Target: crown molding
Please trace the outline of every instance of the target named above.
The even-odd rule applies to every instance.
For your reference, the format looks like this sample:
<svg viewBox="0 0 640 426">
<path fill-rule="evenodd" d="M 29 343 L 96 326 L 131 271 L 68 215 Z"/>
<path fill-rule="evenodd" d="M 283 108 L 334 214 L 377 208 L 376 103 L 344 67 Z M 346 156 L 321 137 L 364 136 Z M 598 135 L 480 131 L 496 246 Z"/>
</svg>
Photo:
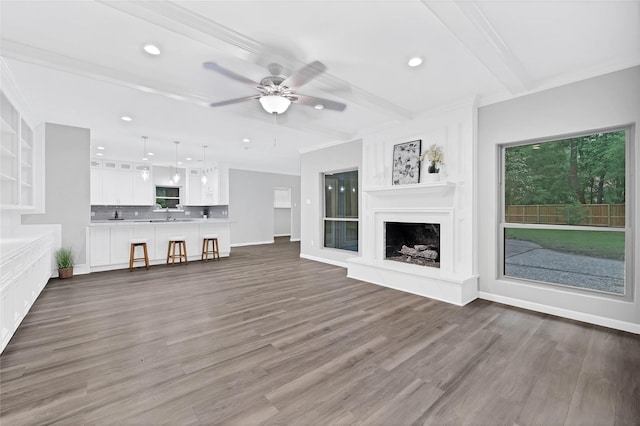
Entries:
<svg viewBox="0 0 640 426">
<path fill-rule="evenodd" d="M 477 0 L 434 1 L 426 0 L 420 1 L 449 31 L 455 37 L 466 47 L 511 94 L 517 94 L 530 90 L 532 86 L 531 78 L 526 71 L 516 56 L 506 44 L 498 32 L 481 10 Z"/>
</svg>

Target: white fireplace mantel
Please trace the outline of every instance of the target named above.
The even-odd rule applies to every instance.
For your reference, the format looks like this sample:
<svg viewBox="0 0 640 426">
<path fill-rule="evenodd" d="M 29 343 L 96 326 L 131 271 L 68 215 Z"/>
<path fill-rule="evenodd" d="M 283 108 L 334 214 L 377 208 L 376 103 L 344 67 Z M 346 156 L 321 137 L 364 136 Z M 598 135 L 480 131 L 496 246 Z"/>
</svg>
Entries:
<svg viewBox="0 0 640 426">
<path fill-rule="evenodd" d="M 429 194 L 443 194 L 454 189 L 457 183 L 450 181 L 440 181 L 439 182 L 412 184 L 363 188 L 363 193 L 375 196 L 395 196 Z"/>
</svg>

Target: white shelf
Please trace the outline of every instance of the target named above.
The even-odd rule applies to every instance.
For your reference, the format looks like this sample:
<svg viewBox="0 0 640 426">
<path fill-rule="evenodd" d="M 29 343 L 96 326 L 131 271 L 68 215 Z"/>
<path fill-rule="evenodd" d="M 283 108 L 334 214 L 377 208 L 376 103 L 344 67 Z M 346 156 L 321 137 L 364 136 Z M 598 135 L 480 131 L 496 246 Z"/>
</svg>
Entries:
<svg viewBox="0 0 640 426">
<path fill-rule="evenodd" d="M 13 177 L 6 175 L 2 173 L 0 173 L 0 180 L 4 181 L 17 182 L 17 179 Z"/>
<path fill-rule="evenodd" d="M 16 158 L 17 158 L 17 155 L 10 150 L 4 146 L 0 145 L 0 154 L 5 157 Z"/>
<path fill-rule="evenodd" d="M 440 193 L 446 192 L 455 188 L 456 184 L 455 182 L 447 181 L 439 181 L 439 182 L 404 185 L 399 185 L 379 187 L 374 187 L 364 188 L 362 192 L 374 195 L 398 195 L 417 194 Z"/>
<path fill-rule="evenodd" d="M 2 133 L 5 133 L 11 135 L 16 135 L 17 133 L 16 129 L 13 128 L 7 121 L 2 118 L 0 118 L 0 125 Z"/>
</svg>

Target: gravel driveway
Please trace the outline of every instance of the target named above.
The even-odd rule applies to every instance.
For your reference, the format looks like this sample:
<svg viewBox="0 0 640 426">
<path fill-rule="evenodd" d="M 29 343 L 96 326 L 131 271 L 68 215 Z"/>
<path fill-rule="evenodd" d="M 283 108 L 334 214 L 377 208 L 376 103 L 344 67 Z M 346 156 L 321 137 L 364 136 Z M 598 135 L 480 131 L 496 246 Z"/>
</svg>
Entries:
<svg viewBox="0 0 640 426">
<path fill-rule="evenodd" d="M 620 261 L 567 253 L 543 248 L 539 245 L 530 242 L 514 240 L 506 240 L 505 250 L 506 256 L 505 275 L 515 277 L 592 289 L 619 294 L 624 294 L 624 262 Z"/>
</svg>

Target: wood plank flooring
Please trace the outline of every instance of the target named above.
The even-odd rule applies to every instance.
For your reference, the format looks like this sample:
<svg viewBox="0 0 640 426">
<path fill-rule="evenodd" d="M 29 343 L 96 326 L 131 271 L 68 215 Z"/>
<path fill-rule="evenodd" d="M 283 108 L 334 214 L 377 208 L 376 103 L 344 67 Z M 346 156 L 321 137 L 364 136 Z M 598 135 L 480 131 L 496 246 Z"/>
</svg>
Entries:
<svg viewBox="0 0 640 426">
<path fill-rule="evenodd" d="M 299 258 L 299 244 L 280 241 L 272 245 L 234 248 L 230 258 L 171 267 L 159 266 L 77 276 L 68 281 L 51 280 L 0 358 L 0 424 L 5 425 L 40 424 L 296 424 L 375 424 L 640 425 L 640 336 L 629 334 L 478 300 L 463 308 L 346 278 L 344 269 Z"/>
</svg>

